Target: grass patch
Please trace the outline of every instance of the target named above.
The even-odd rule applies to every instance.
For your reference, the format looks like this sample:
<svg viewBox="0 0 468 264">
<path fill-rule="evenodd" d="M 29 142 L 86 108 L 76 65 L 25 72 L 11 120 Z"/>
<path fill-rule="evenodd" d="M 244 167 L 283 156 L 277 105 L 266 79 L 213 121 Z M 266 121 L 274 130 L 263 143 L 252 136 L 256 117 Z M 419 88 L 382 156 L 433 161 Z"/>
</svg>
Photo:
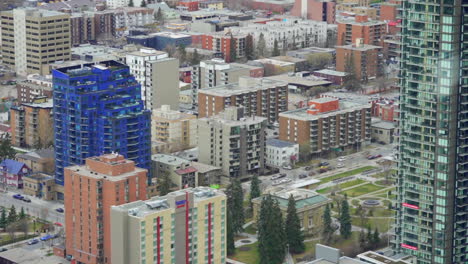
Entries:
<svg viewBox="0 0 468 264">
<path fill-rule="evenodd" d="M 319 244 L 319 241 L 309 241 L 304 243 L 305 245 L 305 250 L 303 253 L 299 254 L 294 254 L 293 257 L 296 263 L 300 262 L 305 257 L 311 256 L 315 256 L 315 247 L 318 242 Z"/>
<path fill-rule="evenodd" d="M 353 215 L 352 219 L 352 223 L 355 227 L 356 226 L 363 228 L 367 228 L 370 224 L 370 226 L 373 231 L 376 227 L 378 229 L 380 233 L 387 232 L 393 223 L 393 219 L 391 218 L 366 218 L 364 222 L 361 222 L 361 219 L 358 217 L 354 217 Z"/>
<path fill-rule="evenodd" d="M 390 186 L 394 184 L 394 181 L 391 179 L 387 181 L 385 180 L 381 180 L 375 181 L 375 184 L 380 185 L 386 186 Z"/>
<path fill-rule="evenodd" d="M 355 179 L 338 185 L 332 186 L 317 190 L 316 192 L 321 193 L 326 193 L 332 191 L 334 187 L 335 188 L 343 189 L 347 188 L 367 182 L 365 180 L 359 179 Z"/>
<path fill-rule="evenodd" d="M 371 183 L 367 183 L 369 184 L 362 185 L 348 190 L 341 193 L 348 195 L 346 196 L 350 197 L 357 197 L 363 195 L 380 190 L 384 187 L 377 186 Z"/>
<path fill-rule="evenodd" d="M 245 232 L 249 234 L 255 235 L 257 231 L 257 230 L 252 223 L 251 225 L 247 226 L 244 231 Z"/>
<path fill-rule="evenodd" d="M 258 242 L 255 242 L 255 243 L 244 246 L 236 249 L 236 251 L 234 255 L 228 257 L 230 258 L 237 261 L 243 262 L 249 264 L 258 264 L 260 261 L 260 257 L 258 251 Z M 249 248 L 249 250 L 243 250 L 241 248 L 246 248 L 245 249 Z"/>
<path fill-rule="evenodd" d="M 338 179 L 359 174 L 363 172 L 369 170 L 377 168 L 373 166 L 366 166 L 364 167 L 358 168 L 353 170 L 341 173 L 331 176 L 320 179 L 321 182 L 320 183 L 322 184 Z"/>
<path fill-rule="evenodd" d="M 353 206 L 359 206 L 360 202 L 360 200 L 352 200 L 351 203 Z"/>
</svg>

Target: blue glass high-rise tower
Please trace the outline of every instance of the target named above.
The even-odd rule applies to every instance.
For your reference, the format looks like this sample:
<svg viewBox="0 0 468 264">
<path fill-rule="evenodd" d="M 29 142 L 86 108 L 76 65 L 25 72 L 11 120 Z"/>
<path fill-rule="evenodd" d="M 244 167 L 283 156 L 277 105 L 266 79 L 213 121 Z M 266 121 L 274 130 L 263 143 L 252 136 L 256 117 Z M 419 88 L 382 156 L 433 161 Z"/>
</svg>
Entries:
<svg viewBox="0 0 468 264">
<path fill-rule="evenodd" d="M 135 162 L 140 167 L 149 169 L 151 152 L 150 147 L 150 111 L 144 109 L 144 104 L 141 98 L 140 86 L 131 75 L 127 66 L 115 61 L 107 61 L 96 64 L 87 64 L 57 69 L 53 71 L 54 107 L 56 166 L 56 183 L 64 185 L 64 167 L 77 164 L 83 164 L 86 158 L 112 152 L 116 152 Z"/>
</svg>

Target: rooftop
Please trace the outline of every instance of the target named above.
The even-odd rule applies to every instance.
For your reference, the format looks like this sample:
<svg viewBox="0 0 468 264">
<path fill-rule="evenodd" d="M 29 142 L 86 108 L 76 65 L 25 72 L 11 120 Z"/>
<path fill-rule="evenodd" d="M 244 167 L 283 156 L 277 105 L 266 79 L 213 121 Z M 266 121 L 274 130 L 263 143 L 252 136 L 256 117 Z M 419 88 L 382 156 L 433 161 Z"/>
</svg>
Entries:
<svg viewBox="0 0 468 264">
<path fill-rule="evenodd" d="M 9 263 L 34 264 L 60 264 L 64 263 L 64 259 L 56 256 L 44 256 L 44 254 L 39 254 L 38 252 L 24 249 L 25 248 L 14 248 L 1 253 L 0 254 L 0 259 L 5 259 Z"/>
<path fill-rule="evenodd" d="M 413 262 L 408 261 L 404 260 L 408 258 L 408 256 L 402 256 L 402 258 L 395 259 L 390 257 L 385 256 L 372 251 L 368 251 L 360 254 L 356 257 L 362 260 L 366 262 L 364 263 L 394 264 L 408 264 Z"/>
<path fill-rule="evenodd" d="M 280 148 L 284 148 L 293 147 L 297 145 L 297 144 L 286 141 L 281 140 L 277 139 L 267 139 L 266 144 L 268 146 L 270 146 Z"/>
<path fill-rule="evenodd" d="M 291 76 L 288 74 L 284 74 L 280 75 L 272 76 L 267 77 L 268 79 L 278 81 L 285 82 L 289 84 L 293 84 L 307 87 L 320 86 L 326 86 L 332 84 L 332 82 L 325 80 L 322 78 L 314 76 L 308 76 L 304 77 L 298 76 L 295 75 Z"/>
<path fill-rule="evenodd" d="M 349 45 L 340 46 L 336 46 L 337 50 L 339 48 L 347 49 L 348 50 L 363 51 L 367 51 L 377 49 L 382 49 L 382 47 L 381 46 L 377 46 L 365 44 L 361 44 L 357 46 L 358 45 L 353 44 L 349 44 Z"/>
<path fill-rule="evenodd" d="M 60 11 L 63 10 L 75 10 L 84 8 L 88 8 L 92 10 L 96 5 L 95 1 L 91 0 L 68 0 L 69 1 L 43 3 L 45 4 L 43 4 L 38 6 L 38 8 L 48 10 Z"/>
<path fill-rule="evenodd" d="M 24 177 L 29 178 L 31 179 L 43 181 L 46 180 L 52 180 L 55 178 L 51 175 L 50 175 L 42 173 L 33 173 L 35 174 L 31 174 Z"/>
<path fill-rule="evenodd" d="M 43 9 L 33 8 L 28 7 L 26 8 L 18 8 L 13 10 L 7 11 L 3 11 L 3 12 L 11 14 L 15 12 L 18 12 L 25 11 L 28 17 L 38 18 L 45 17 L 64 16 L 69 16 L 68 14 L 47 9 Z"/>
<path fill-rule="evenodd" d="M 186 34 L 171 32 L 160 32 L 151 34 L 152 36 L 156 36 L 172 38 L 184 38 L 191 37 L 190 35 Z"/>
<path fill-rule="evenodd" d="M 164 154 L 155 154 L 150 158 L 154 161 L 170 165 L 175 166 L 180 166 L 180 165 L 189 163 L 190 161 L 187 160 L 176 156 Z"/>
<path fill-rule="evenodd" d="M 204 94 L 216 96 L 226 97 L 234 95 L 238 95 L 251 92 L 260 90 L 264 90 L 281 86 L 285 86 L 288 84 L 282 81 L 265 78 L 259 78 L 241 77 L 239 79 L 239 83 L 233 83 L 225 85 L 216 86 L 216 87 L 199 90 L 199 94 Z"/>
<path fill-rule="evenodd" d="M 167 52 L 163 51 L 155 50 L 157 49 L 147 48 L 142 48 L 136 51 L 130 52 L 126 55 L 140 56 L 142 57 L 156 55 L 167 55 Z"/>
<path fill-rule="evenodd" d="M 281 116 L 289 118 L 307 121 L 314 120 L 324 117 L 333 116 L 350 111 L 353 111 L 371 107 L 370 103 L 365 104 L 361 104 L 352 102 L 343 101 L 339 101 L 339 109 L 334 111 L 330 111 L 322 113 L 318 113 L 314 115 L 307 113 L 308 107 L 287 111 L 279 114 L 281 118 Z"/>
<path fill-rule="evenodd" d="M 199 173 L 205 173 L 216 170 L 220 170 L 222 168 L 214 166 L 198 162 L 191 161 L 191 166 L 197 169 Z"/>
<path fill-rule="evenodd" d="M 372 128 L 386 129 L 385 130 L 395 129 L 396 126 L 395 123 L 386 121 L 383 121 L 379 119 L 374 119 L 373 117 L 371 125 Z"/>
<path fill-rule="evenodd" d="M 314 71 L 315 73 L 319 73 L 323 74 L 336 76 L 343 77 L 347 76 L 347 73 L 346 72 L 342 72 L 333 70 L 325 69 L 321 69 L 323 70 Z"/>
<path fill-rule="evenodd" d="M 16 157 L 19 158 L 35 161 L 36 162 L 41 160 L 42 159 L 54 159 L 55 157 L 55 153 L 53 148 L 50 148 L 46 149 L 42 149 L 25 153 L 16 155 L 18 156 Z"/>
<path fill-rule="evenodd" d="M 22 103 L 21 105 L 23 106 L 35 108 L 42 108 L 49 109 L 53 108 L 54 104 L 52 99 L 50 99 L 45 102 L 39 103 Z"/>
<path fill-rule="evenodd" d="M 331 200 L 325 196 L 317 193 L 311 190 L 298 188 L 300 189 L 286 189 L 275 193 L 271 193 L 272 197 L 278 201 L 280 207 L 287 208 L 288 204 L 288 200 L 291 195 L 293 196 L 296 202 L 296 208 L 299 210 L 305 207 L 319 205 L 327 202 Z M 253 199 L 259 201 L 264 197 L 260 197 Z"/>
<path fill-rule="evenodd" d="M 265 58 L 256 60 L 254 60 L 263 64 L 272 64 L 277 66 L 281 66 L 281 67 L 294 65 L 294 63 L 292 62 L 285 61 L 276 59 L 269 58 Z"/>
</svg>

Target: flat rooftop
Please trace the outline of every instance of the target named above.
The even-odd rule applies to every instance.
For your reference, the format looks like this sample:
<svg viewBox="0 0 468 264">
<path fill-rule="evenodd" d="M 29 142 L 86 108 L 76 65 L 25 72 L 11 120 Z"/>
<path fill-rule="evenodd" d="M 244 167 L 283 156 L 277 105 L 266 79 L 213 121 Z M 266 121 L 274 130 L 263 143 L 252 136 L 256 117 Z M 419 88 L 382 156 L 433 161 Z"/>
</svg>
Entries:
<svg viewBox="0 0 468 264">
<path fill-rule="evenodd" d="M 160 162 L 166 164 L 174 166 L 180 166 L 180 165 L 189 163 L 190 161 L 187 160 L 179 157 L 165 154 L 155 154 L 151 156 L 152 161 Z"/>
<path fill-rule="evenodd" d="M 268 89 L 281 86 L 285 86 L 288 84 L 285 82 L 271 79 L 263 78 L 248 78 L 248 77 L 244 79 L 248 79 L 246 84 L 241 84 L 241 78 L 239 83 L 233 83 L 225 85 L 217 86 L 212 88 L 204 89 L 200 89 L 198 93 L 215 96 L 228 97 L 234 95 L 238 95 L 255 91 Z"/>
<path fill-rule="evenodd" d="M 281 140 L 271 138 L 273 139 L 267 139 L 266 141 L 266 145 L 269 146 L 280 148 L 295 147 L 293 146 L 297 145 L 297 144 L 286 141 Z"/>
<path fill-rule="evenodd" d="M 367 51 L 377 49 L 382 49 L 382 47 L 380 46 L 370 45 L 366 44 L 362 44 L 358 46 L 357 46 L 354 44 L 350 44 L 348 45 L 340 46 L 336 46 L 336 48 L 341 48 L 350 50 L 363 51 Z"/>
<path fill-rule="evenodd" d="M 354 102 L 339 101 L 339 109 L 337 110 L 314 114 L 314 115 L 307 113 L 308 107 L 288 111 L 278 114 L 281 116 L 293 119 L 301 120 L 306 121 L 315 120 L 324 117 L 333 116 L 351 111 L 359 110 L 365 108 L 371 108 L 371 103 L 364 104 L 352 103 Z"/>
<path fill-rule="evenodd" d="M 281 74 L 283 75 L 279 75 L 266 77 L 268 79 L 283 82 L 290 84 L 298 85 L 307 87 L 332 85 L 332 82 L 323 79 L 315 76 L 308 76 L 304 77 L 298 76 L 292 75 L 294 76 L 290 76 L 287 74 Z"/>
<path fill-rule="evenodd" d="M 372 122 L 371 127 L 374 128 L 384 129 L 387 130 L 393 129 L 397 126 L 392 122 L 379 120 L 372 119 Z"/>
<path fill-rule="evenodd" d="M 338 71 L 326 69 L 321 69 L 323 70 L 314 71 L 314 73 L 317 73 L 329 75 L 343 77 L 347 76 L 347 73 L 345 72 Z"/>
<path fill-rule="evenodd" d="M 368 251 L 360 254 L 356 257 L 362 260 L 367 262 L 365 263 L 372 263 L 393 264 L 408 264 L 413 263 L 404 260 L 409 257 L 405 257 L 398 259 L 394 259 L 390 257 L 385 256 L 372 251 Z"/>
<path fill-rule="evenodd" d="M 298 188 L 299 189 L 290 189 L 282 190 L 278 192 L 274 193 L 270 193 L 274 199 L 278 201 L 280 207 L 287 208 L 289 198 L 292 194 L 296 202 L 296 207 L 298 210 L 308 206 L 312 206 L 317 205 L 331 201 L 330 199 L 323 195 L 317 193 L 311 190 Z M 259 197 L 254 199 L 260 201 L 264 197 Z"/>
</svg>

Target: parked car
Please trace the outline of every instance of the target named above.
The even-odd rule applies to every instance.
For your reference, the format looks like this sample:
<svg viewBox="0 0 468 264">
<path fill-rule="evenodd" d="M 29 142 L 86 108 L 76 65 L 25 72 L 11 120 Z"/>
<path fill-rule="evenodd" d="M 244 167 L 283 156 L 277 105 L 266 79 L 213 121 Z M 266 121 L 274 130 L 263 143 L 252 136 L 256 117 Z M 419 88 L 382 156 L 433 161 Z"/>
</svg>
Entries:
<svg viewBox="0 0 468 264">
<path fill-rule="evenodd" d="M 338 160 L 340 162 L 342 162 L 346 160 L 346 157 L 339 157 Z"/>
<path fill-rule="evenodd" d="M 323 167 L 319 169 L 319 173 L 324 173 L 328 171 L 328 168 L 327 167 Z"/>
<path fill-rule="evenodd" d="M 303 169 L 306 171 L 309 171 L 313 168 L 311 166 L 307 166 Z"/>
<path fill-rule="evenodd" d="M 320 167 L 324 166 L 328 166 L 329 164 L 329 162 L 321 162 L 317 165 Z"/>
<path fill-rule="evenodd" d="M 376 158 L 381 158 L 382 156 L 383 155 L 380 154 L 376 155 Z"/>
<path fill-rule="evenodd" d="M 63 213 L 64 211 L 64 209 L 62 208 L 57 208 L 56 211 L 60 213 Z"/>
<path fill-rule="evenodd" d="M 40 238 L 41 241 L 46 241 L 53 238 L 53 236 L 48 234 Z"/>
<path fill-rule="evenodd" d="M 30 203 L 31 201 L 29 198 L 25 197 L 24 197 L 21 199 L 25 202 Z"/>
<path fill-rule="evenodd" d="M 372 160 L 376 158 L 376 155 L 371 155 L 367 156 L 368 161 L 369 160 Z"/>
<path fill-rule="evenodd" d="M 5 248 L 0 248 L 0 252 L 3 252 L 9 250 Z"/>
<path fill-rule="evenodd" d="M 299 179 L 303 179 L 309 177 L 305 174 L 300 174 L 299 177 Z"/>
<path fill-rule="evenodd" d="M 33 239 L 27 242 L 28 245 L 33 245 L 39 243 L 39 240 L 37 239 Z"/>
<path fill-rule="evenodd" d="M 309 171 L 309 176 L 313 176 L 317 174 L 316 173 L 312 171 L 310 173 Z"/>
<path fill-rule="evenodd" d="M 342 163 L 338 163 L 337 166 L 337 168 L 343 168 L 344 166 L 344 164 Z"/>
<path fill-rule="evenodd" d="M 14 197 L 12 198 L 22 200 L 24 197 L 20 194 L 16 194 L 12 196 Z"/>
<path fill-rule="evenodd" d="M 286 174 L 282 173 L 280 174 L 278 174 L 271 177 L 271 180 L 276 180 L 282 178 L 286 176 Z"/>
<path fill-rule="evenodd" d="M 284 169 L 287 170 L 292 170 L 292 167 L 290 165 L 286 165 L 281 167 Z"/>
</svg>

